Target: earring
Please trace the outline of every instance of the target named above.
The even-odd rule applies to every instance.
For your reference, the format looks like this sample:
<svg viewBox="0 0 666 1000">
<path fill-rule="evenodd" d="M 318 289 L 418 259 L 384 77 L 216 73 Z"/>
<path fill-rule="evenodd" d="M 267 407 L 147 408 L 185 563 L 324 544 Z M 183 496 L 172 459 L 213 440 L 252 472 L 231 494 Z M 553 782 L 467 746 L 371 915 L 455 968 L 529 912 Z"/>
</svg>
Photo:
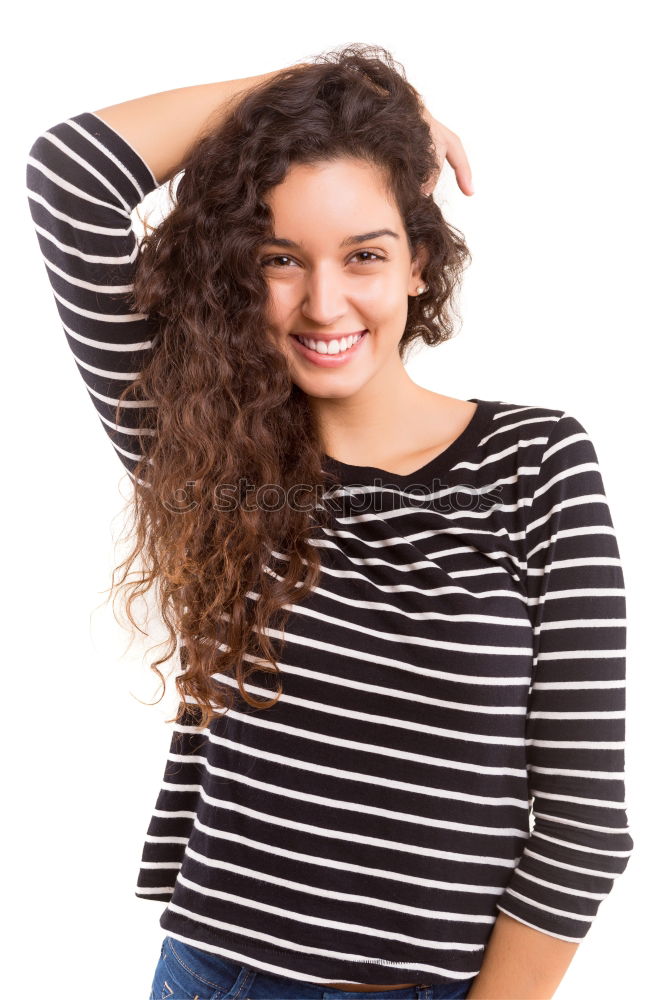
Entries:
<svg viewBox="0 0 666 1000">
<path fill-rule="evenodd" d="M 426 289 L 426 286 L 419 286 L 416 290 L 416 294 L 419 295 L 423 293 Z"/>
</svg>

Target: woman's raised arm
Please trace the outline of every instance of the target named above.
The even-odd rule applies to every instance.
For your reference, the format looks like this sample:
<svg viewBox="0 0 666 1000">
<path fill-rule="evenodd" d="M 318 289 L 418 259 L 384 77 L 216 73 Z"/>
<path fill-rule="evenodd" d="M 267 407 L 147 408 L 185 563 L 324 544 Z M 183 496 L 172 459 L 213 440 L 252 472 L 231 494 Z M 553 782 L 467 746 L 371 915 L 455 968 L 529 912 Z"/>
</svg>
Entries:
<svg viewBox="0 0 666 1000">
<path fill-rule="evenodd" d="M 186 87 L 152 94 L 100 109 L 94 113 L 106 122 L 129 142 L 150 167 L 159 184 L 164 183 L 177 172 L 188 150 L 202 133 L 209 119 L 221 110 L 228 108 L 235 97 L 245 90 L 267 81 L 281 70 L 239 79 Z"/>
<path fill-rule="evenodd" d="M 66 339 L 100 420 L 125 468 L 131 475 L 140 458 L 138 436 L 149 431 L 141 429 L 141 415 L 151 401 L 123 400 L 120 425 L 115 423 L 119 394 L 138 377 L 152 346 L 149 318 L 131 310 L 128 300 L 138 253 L 138 241 L 132 227 L 131 212 L 158 184 L 150 168 L 124 139 L 95 115 L 85 111 L 50 127 L 35 139 L 29 152 L 26 170 L 27 195 L 38 241 Z M 74 462 L 83 458 L 74 443 L 67 450 Z"/>
<path fill-rule="evenodd" d="M 141 415 L 152 403 L 148 400 L 122 400 L 120 424 L 115 421 L 119 396 L 137 377 L 145 365 L 155 332 L 148 316 L 132 311 L 129 300 L 139 248 L 130 215 L 149 193 L 174 174 L 187 149 L 216 108 L 222 108 L 235 94 L 265 77 L 250 78 L 171 91 L 126 102 L 95 112 L 83 112 L 50 127 L 37 137 L 30 148 L 26 170 L 27 195 L 38 241 L 67 342 L 100 420 L 126 470 L 132 475 L 140 458 L 138 436 L 151 433 Z"/>
</svg>

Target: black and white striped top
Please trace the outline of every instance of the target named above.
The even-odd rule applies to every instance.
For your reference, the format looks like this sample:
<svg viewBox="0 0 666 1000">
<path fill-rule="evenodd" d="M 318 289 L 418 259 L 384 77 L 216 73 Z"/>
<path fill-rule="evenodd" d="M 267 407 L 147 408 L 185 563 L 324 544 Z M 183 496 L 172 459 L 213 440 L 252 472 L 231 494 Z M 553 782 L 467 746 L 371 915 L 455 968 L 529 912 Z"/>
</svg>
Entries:
<svg viewBox="0 0 666 1000">
<path fill-rule="evenodd" d="M 331 494 L 336 525 L 311 541 L 322 549 L 322 582 L 307 600 L 292 607 L 280 665 L 285 692 L 273 708 L 254 712 L 242 699 L 203 733 L 175 724 L 163 780 L 145 839 L 136 893 L 166 904 L 159 923 L 170 936 L 263 972 L 316 982 L 451 982 L 476 976 L 498 910 L 561 940 L 580 942 L 633 850 L 624 797 L 625 661 L 625 592 L 617 542 L 593 443 L 575 416 L 545 406 L 479 399 L 470 423 L 451 446 L 410 477 L 325 459 L 342 484 Z M 151 345 L 150 318 L 129 312 L 126 300 L 138 251 L 129 214 L 158 183 L 147 164 L 121 136 L 93 113 L 86 112 L 48 128 L 31 146 L 27 168 L 28 201 L 67 342 L 102 423 L 129 474 L 138 458 L 131 412 L 120 430 L 113 421 L 118 393 L 136 376 Z"/>
</svg>

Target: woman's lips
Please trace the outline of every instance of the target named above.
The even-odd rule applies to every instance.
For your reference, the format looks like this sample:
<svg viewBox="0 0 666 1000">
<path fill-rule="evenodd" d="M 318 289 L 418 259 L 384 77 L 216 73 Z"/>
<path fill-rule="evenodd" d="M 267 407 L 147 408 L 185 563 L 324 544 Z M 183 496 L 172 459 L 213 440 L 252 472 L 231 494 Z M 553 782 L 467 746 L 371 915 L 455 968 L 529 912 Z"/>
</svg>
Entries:
<svg viewBox="0 0 666 1000">
<path fill-rule="evenodd" d="M 349 361 L 358 353 L 359 349 L 364 342 L 368 333 L 366 329 L 360 338 L 352 347 L 345 351 L 332 355 L 320 353 L 312 349 L 301 343 L 294 334 L 290 337 L 297 351 L 306 359 L 312 363 L 324 367 L 336 367 L 343 365 Z"/>
</svg>

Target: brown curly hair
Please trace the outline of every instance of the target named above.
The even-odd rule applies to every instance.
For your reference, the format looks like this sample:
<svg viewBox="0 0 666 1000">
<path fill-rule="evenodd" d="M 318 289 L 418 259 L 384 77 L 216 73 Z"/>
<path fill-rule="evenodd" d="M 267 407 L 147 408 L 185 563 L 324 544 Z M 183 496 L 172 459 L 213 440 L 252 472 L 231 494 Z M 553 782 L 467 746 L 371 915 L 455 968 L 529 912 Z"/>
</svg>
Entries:
<svg viewBox="0 0 666 1000">
<path fill-rule="evenodd" d="M 313 62 L 287 69 L 241 94 L 210 121 L 168 183 L 174 209 L 142 239 L 131 296 L 133 309 L 150 315 L 156 332 L 147 365 L 121 398 L 153 400 L 151 434 L 138 436 L 143 448 L 131 501 L 133 551 L 114 571 L 111 589 L 129 588 L 125 608 L 133 626 L 132 603 L 156 584 L 159 611 L 169 632 L 168 651 L 150 665 L 165 681 L 158 667 L 175 653 L 180 635 L 182 670 L 175 678 L 181 700 L 175 721 L 190 717 L 203 729 L 236 698 L 231 685 L 217 682 L 213 674 L 234 675 L 240 695 L 254 708 L 270 708 L 283 691 L 271 636 L 277 639 L 289 615 L 288 603 L 303 600 L 321 577 L 318 548 L 309 541 L 330 526 L 331 508 L 324 501 L 335 481 L 323 467 L 324 451 L 307 395 L 291 380 L 285 356 L 266 334 L 267 284 L 257 255 L 272 233 L 272 214 L 264 199 L 284 179 L 292 164 L 312 164 L 344 157 L 362 159 L 379 169 L 400 211 L 413 261 L 419 248 L 426 248 L 425 294 L 411 298 L 399 351 L 402 361 L 414 340 L 434 347 L 453 336 L 452 301 L 470 254 L 460 233 L 447 224 L 432 196 L 423 193 L 423 185 L 440 170 L 420 95 L 405 79 L 404 69 L 385 49 L 358 43 L 315 56 Z M 278 679 L 277 693 L 266 685 L 267 698 L 255 698 L 244 685 L 255 670 L 261 683 L 274 674 Z M 290 501 L 305 485 L 314 499 L 310 505 Z M 141 556 L 140 580 L 127 581 L 129 568 Z M 232 492 L 235 499 L 220 502 L 220 490 Z M 182 170 L 175 198 L 172 185 Z"/>
</svg>

